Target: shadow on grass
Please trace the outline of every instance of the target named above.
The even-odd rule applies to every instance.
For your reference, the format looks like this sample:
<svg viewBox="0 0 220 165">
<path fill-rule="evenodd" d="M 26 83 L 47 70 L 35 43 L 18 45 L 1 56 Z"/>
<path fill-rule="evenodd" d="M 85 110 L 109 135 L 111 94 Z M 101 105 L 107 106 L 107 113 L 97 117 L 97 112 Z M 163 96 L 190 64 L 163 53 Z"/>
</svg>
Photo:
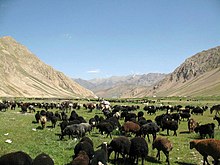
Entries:
<svg viewBox="0 0 220 165">
<path fill-rule="evenodd" d="M 190 163 L 180 162 L 176 161 L 175 163 L 179 164 L 180 165 L 196 165 L 198 164 Z"/>
<path fill-rule="evenodd" d="M 39 126 L 35 128 L 38 130 L 43 130 L 42 126 Z"/>
<path fill-rule="evenodd" d="M 190 132 L 188 131 L 182 131 L 178 134 L 190 134 Z"/>
<path fill-rule="evenodd" d="M 160 160 L 159 162 L 155 157 L 148 156 L 146 159 L 148 163 L 149 162 L 154 163 L 161 164 Z"/>
</svg>

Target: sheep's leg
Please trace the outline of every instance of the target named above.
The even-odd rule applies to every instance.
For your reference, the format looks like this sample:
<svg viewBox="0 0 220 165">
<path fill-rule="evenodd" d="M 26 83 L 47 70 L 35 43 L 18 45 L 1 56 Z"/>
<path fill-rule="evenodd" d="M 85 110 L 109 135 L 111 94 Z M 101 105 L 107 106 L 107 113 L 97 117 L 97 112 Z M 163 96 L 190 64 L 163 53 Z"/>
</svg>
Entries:
<svg viewBox="0 0 220 165">
<path fill-rule="evenodd" d="M 142 165 L 144 165 L 144 156 L 142 156 Z M 138 164 L 138 163 L 137 162 L 137 164 Z"/>
<path fill-rule="evenodd" d="M 205 165 L 205 162 L 207 162 L 207 165 L 210 165 L 207 159 L 207 156 L 203 156 L 204 162 L 203 160 L 203 165 Z"/>
<path fill-rule="evenodd" d="M 157 157 L 159 161 L 160 159 L 160 151 L 158 150 L 156 157 L 156 159 Z"/>
<path fill-rule="evenodd" d="M 164 153 L 166 157 L 166 162 L 168 162 L 168 165 L 170 165 L 169 158 L 169 152 L 167 152 L 165 151 Z"/>
</svg>

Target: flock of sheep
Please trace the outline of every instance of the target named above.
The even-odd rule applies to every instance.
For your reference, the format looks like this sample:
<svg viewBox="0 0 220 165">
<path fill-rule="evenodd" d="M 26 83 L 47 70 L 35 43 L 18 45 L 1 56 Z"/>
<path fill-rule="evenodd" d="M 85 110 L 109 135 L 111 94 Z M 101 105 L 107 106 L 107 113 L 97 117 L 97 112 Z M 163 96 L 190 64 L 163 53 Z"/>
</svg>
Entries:
<svg viewBox="0 0 220 165">
<path fill-rule="evenodd" d="M 96 115 L 87 121 L 73 109 L 72 109 L 69 117 L 66 112 L 67 109 L 63 109 L 59 112 L 54 113 L 46 109 L 36 112 L 35 117 L 37 123 L 41 123 L 42 129 L 44 129 L 47 122 L 51 121 L 53 129 L 59 120 L 60 132 L 60 140 L 63 140 L 67 136 L 71 139 L 77 138 L 80 141 L 75 145 L 73 159 L 68 165 L 106 165 L 112 152 L 115 152 L 113 163 L 116 164 L 120 154 L 123 159 L 123 164 L 138 164 L 138 159 L 141 158 L 141 164 L 143 164 L 149 153 L 149 147 L 148 145 L 150 141 L 149 134 L 153 136 L 152 148 L 158 150 L 156 157 L 160 162 L 160 152 L 162 151 L 166 157 L 166 161 L 168 165 L 170 164 L 169 157 L 169 153 L 173 148 L 172 142 L 165 137 L 157 137 L 157 133 L 161 130 L 167 130 L 167 135 L 169 135 L 169 130 L 174 132 L 173 136 L 177 136 L 177 132 L 180 120 L 187 119 L 189 132 L 195 132 L 200 134 L 201 139 L 197 140 L 192 140 L 190 143 L 190 149 L 195 148 L 203 157 L 203 165 L 209 164 L 207 157 L 210 156 L 213 158 L 213 165 L 220 165 L 220 140 L 214 139 L 214 131 L 215 125 L 212 123 L 201 125 L 193 119 L 191 118 L 191 114 L 197 113 L 201 113 L 201 111 L 198 107 L 190 108 L 184 108 L 183 112 L 179 106 L 177 112 L 177 113 L 170 112 L 175 110 L 170 107 L 159 107 L 162 109 L 166 109 L 166 113 L 156 116 L 154 121 L 145 119 L 143 111 L 135 112 L 140 108 L 137 106 L 126 106 L 116 105 L 109 108 L 100 108 L 90 103 L 87 107 L 91 107 L 90 112 L 97 107 L 104 115 Z M 54 163 L 50 156 L 43 153 L 38 156 L 34 159 L 31 159 L 30 156 L 25 153 L 20 151 L 20 152 L 9 153 L 0 157 L 0 165 L 16 164 L 21 165 L 28 165 L 32 164 L 37 165 L 45 165 L 43 164 L 53 165 Z M 94 130 L 95 127 L 102 135 L 105 134 L 113 140 L 108 144 L 104 142 L 100 144 L 99 149 L 95 150 L 93 142 L 86 134 Z M 143 109 L 149 114 L 153 114 L 157 112 L 156 107 L 146 106 Z M 112 138 L 112 132 L 117 130 L 119 136 Z M 216 115 L 213 119 L 218 121 L 220 124 L 220 118 Z M 125 121 L 121 124 L 119 121 L 123 119 Z M 146 134 L 148 138 L 148 143 L 145 138 Z M 78 104 L 76 109 L 80 109 Z"/>
</svg>

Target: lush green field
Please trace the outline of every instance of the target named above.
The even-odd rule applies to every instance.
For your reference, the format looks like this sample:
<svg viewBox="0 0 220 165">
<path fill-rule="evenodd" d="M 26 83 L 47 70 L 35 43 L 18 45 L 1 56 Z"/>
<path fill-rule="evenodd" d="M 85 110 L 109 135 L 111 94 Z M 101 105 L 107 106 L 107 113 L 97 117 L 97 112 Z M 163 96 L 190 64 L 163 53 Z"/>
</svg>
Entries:
<svg viewBox="0 0 220 165">
<path fill-rule="evenodd" d="M 42 152 L 49 154 L 54 160 L 56 165 L 63 165 L 69 163 L 72 159 L 73 151 L 74 147 L 78 142 L 78 140 L 69 140 L 68 137 L 61 141 L 59 139 L 60 129 L 58 126 L 54 129 L 50 129 L 51 123 L 47 123 L 47 128 L 43 130 L 39 129 L 40 125 L 32 123 L 35 119 L 33 113 L 20 114 L 20 109 L 14 110 L 8 110 L 5 112 L 0 112 L 0 155 L 15 151 L 21 150 L 27 153 L 33 158 Z M 189 142 L 193 139 L 199 138 L 199 135 L 192 133 L 191 134 L 187 133 L 187 121 L 182 121 L 179 127 L 178 132 L 178 136 L 172 136 L 173 132 L 170 132 L 169 140 L 173 143 L 174 148 L 170 153 L 170 161 L 171 165 L 176 164 L 202 164 L 202 157 L 195 149 L 191 150 L 189 148 Z M 184 105 L 206 105 L 210 106 L 218 102 L 211 100 L 194 101 L 173 99 L 162 99 L 160 103 L 173 105 L 179 104 Z M 213 122 L 216 124 L 215 135 L 215 139 L 220 139 L 220 132 L 217 126 L 217 122 L 213 120 L 214 114 L 210 114 L 208 109 L 203 116 L 199 115 L 193 115 L 191 116 L 202 124 Z M 151 143 L 148 143 L 149 149 L 149 159 L 144 164 L 166 164 L 165 160 L 165 156 L 161 152 L 161 162 L 155 162 L 156 150 L 152 150 Z M 106 138 L 106 135 L 103 136 L 99 134 L 96 128 L 89 136 L 93 141 L 95 147 L 105 141 L 110 142 L 111 140 L 110 138 Z M 87 121 L 97 113 L 101 114 L 100 111 L 94 109 L 92 113 L 88 113 L 88 111 L 83 108 L 79 109 L 81 110 L 76 110 L 78 114 L 84 117 Z M 146 119 L 154 119 L 155 115 L 150 116 L 145 113 Z M 158 133 L 158 136 L 166 136 L 166 131 Z M 8 139 L 12 139 L 12 143 L 11 144 L 4 142 Z M 144 105 L 140 105 L 140 110 L 143 110 Z M 157 112 L 157 115 L 165 113 L 161 111 L 162 112 Z M 113 159 L 114 154 L 112 154 L 110 159 Z M 126 105 L 131 104 L 132 103 L 126 103 Z M 119 122 L 123 123 L 123 119 Z M 118 135 L 113 135 L 114 138 Z"/>
</svg>

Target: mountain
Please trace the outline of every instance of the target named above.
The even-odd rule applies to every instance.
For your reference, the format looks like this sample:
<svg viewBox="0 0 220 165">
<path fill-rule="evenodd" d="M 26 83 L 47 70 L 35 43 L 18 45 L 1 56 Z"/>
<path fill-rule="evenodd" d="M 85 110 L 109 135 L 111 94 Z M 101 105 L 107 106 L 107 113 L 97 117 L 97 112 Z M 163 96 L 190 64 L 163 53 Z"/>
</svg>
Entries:
<svg viewBox="0 0 220 165">
<path fill-rule="evenodd" d="M 138 93 L 139 93 L 147 88 L 152 85 L 161 80 L 165 77 L 166 74 L 156 73 L 151 73 L 147 74 L 139 75 L 117 76 L 113 76 L 109 78 L 101 79 L 84 80 L 80 79 L 74 79 L 74 81 L 75 81 L 86 88 L 89 89 L 94 92 L 97 96 L 107 98 L 129 98 L 133 97 Z"/>
<path fill-rule="evenodd" d="M 55 97 L 59 98 L 80 97 L 95 97 L 95 95 L 90 91 L 84 88 L 66 76 L 62 73 L 54 69 L 50 66 L 44 63 L 39 59 L 24 46 L 17 42 L 11 37 L 2 37 L 0 40 L 0 59 L 1 57 L 0 66 L 0 81 L 1 79 L 0 88 L 0 97 Z"/>
<path fill-rule="evenodd" d="M 198 53 L 189 58 L 171 73 L 168 75 L 161 81 L 156 84 L 150 89 L 143 91 L 142 95 L 138 96 L 150 96 L 154 95 L 159 96 L 220 96 L 220 46 Z"/>
</svg>

